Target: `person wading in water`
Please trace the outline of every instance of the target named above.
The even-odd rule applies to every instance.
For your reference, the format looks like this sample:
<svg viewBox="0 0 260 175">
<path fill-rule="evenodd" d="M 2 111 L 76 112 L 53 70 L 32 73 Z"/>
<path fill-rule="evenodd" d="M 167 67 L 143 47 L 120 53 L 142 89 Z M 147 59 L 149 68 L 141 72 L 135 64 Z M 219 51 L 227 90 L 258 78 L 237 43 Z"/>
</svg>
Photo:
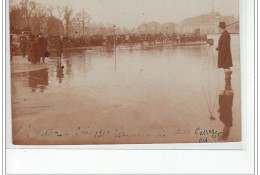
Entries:
<svg viewBox="0 0 260 175">
<path fill-rule="evenodd" d="M 218 51 L 218 68 L 222 68 L 224 69 L 225 77 L 225 89 L 223 93 L 219 94 L 219 103 L 220 107 L 219 111 L 220 115 L 220 119 L 225 125 L 222 134 L 220 138 L 221 140 L 225 140 L 227 139 L 229 135 L 230 129 L 232 126 L 232 112 L 233 94 L 234 96 L 233 91 L 231 85 L 231 76 L 232 72 L 229 68 L 233 66 L 232 62 L 232 58 L 230 46 L 230 35 L 226 29 L 226 27 L 225 22 L 220 22 L 219 24 L 219 28 L 220 28 L 222 33 L 219 39 L 217 51 Z"/>
</svg>

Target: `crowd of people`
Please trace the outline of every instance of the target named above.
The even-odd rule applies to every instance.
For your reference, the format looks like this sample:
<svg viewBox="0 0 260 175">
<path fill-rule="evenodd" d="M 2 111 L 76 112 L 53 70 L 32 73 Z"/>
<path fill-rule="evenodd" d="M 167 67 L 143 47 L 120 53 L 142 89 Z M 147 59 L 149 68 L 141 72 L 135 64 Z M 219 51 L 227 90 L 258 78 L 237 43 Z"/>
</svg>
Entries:
<svg viewBox="0 0 260 175">
<path fill-rule="evenodd" d="M 41 63 L 39 62 L 45 63 L 45 57 L 49 57 L 50 55 L 49 51 L 48 53 L 49 48 L 48 47 L 49 43 L 47 38 L 45 37 L 40 33 L 41 34 L 36 35 L 32 35 L 32 34 L 27 37 L 25 36 L 20 36 L 20 40 L 19 49 L 21 52 L 23 57 L 27 57 L 25 56 L 28 55 L 27 59 L 32 64 Z M 61 39 L 61 37 L 56 37 L 54 41 L 52 43 L 52 50 L 53 48 L 56 52 L 58 58 L 62 58 L 61 57 L 61 54 L 63 50 L 63 43 Z M 59 61 L 61 59 L 57 60 Z"/>
<path fill-rule="evenodd" d="M 184 34 L 179 34 L 173 33 L 172 35 L 159 33 L 155 34 L 151 34 L 147 33 L 149 34 L 120 34 L 116 35 L 116 44 L 118 45 L 123 44 L 135 44 L 147 42 L 156 44 L 155 43 L 157 42 L 162 43 L 169 43 L 171 42 L 176 44 L 180 44 L 190 42 L 200 42 L 208 40 L 206 35 Z M 113 45 L 114 43 L 114 35 L 94 35 L 90 36 L 83 36 L 75 38 L 76 37 L 66 37 L 64 41 L 64 46 L 67 47 L 81 47 L 98 46 L 102 46 L 107 45 L 105 46 Z"/>
<path fill-rule="evenodd" d="M 36 63 L 41 61 L 41 58 L 43 63 L 44 63 L 45 57 L 45 51 L 47 51 L 46 45 L 47 45 L 44 38 L 40 35 L 30 35 L 30 39 L 28 44 L 28 54 L 29 52 L 28 58 L 28 62 L 29 60 L 32 64 L 36 64 Z M 20 47 L 26 48 L 26 46 L 22 46 Z M 26 52 L 25 50 L 24 52 Z"/>
<path fill-rule="evenodd" d="M 202 35 L 188 34 L 179 34 L 173 33 L 172 35 L 159 33 L 157 34 L 132 34 L 110 35 L 97 35 L 76 37 L 56 36 L 45 36 L 41 33 L 37 35 L 31 34 L 27 36 L 23 35 L 16 35 L 20 37 L 19 42 L 19 47 L 13 47 L 12 36 L 11 39 L 11 46 L 12 50 L 11 54 L 16 51 L 21 51 L 23 58 L 28 54 L 27 60 L 33 64 L 40 63 L 40 62 L 45 63 L 45 57 L 51 56 L 48 51 L 52 51 L 52 54 L 56 52 L 56 55 L 58 59 L 58 63 L 60 62 L 61 54 L 64 48 L 86 47 L 95 46 L 113 46 L 116 41 L 116 45 L 133 44 L 141 44 L 147 42 L 151 44 L 160 43 L 173 43 L 177 45 L 180 45 L 184 43 L 191 42 L 198 42 L 207 41 L 207 36 Z"/>
</svg>

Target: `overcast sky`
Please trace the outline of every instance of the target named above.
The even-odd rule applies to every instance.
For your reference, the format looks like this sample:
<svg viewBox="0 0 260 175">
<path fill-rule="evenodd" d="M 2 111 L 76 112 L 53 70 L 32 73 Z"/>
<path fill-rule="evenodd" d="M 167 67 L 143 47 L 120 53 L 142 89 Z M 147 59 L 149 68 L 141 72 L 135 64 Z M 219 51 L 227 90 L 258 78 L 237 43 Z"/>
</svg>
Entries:
<svg viewBox="0 0 260 175">
<path fill-rule="evenodd" d="M 172 0 L 34 0 L 40 2 L 48 6 L 55 6 L 59 5 L 62 6 L 67 4 L 72 5 L 74 10 L 74 14 L 81 9 L 85 8 L 86 11 L 91 15 L 92 21 L 97 23 L 101 22 L 105 24 L 109 23 L 114 24 L 121 27 L 135 27 L 144 22 L 156 21 L 162 23 L 169 22 L 173 22 L 178 23 L 187 17 L 191 17 L 211 12 L 212 2 L 213 2 L 215 11 L 219 12 L 223 15 L 233 15 L 233 13 L 236 17 L 239 13 L 239 5 L 238 0 Z M 15 4 L 20 2 L 20 0 L 10 0 L 10 4 Z"/>
</svg>

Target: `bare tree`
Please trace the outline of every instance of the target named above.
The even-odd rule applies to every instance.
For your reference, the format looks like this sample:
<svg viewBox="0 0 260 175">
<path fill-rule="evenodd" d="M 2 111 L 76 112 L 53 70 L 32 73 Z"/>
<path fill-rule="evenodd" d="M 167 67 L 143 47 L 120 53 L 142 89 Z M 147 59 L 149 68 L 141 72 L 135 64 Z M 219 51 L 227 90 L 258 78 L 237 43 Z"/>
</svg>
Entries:
<svg viewBox="0 0 260 175">
<path fill-rule="evenodd" d="M 73 10 L 71 6 L 69 7 L 67 4 L 64 8 L 64 18 L 63 18 L 65 21 L 65 25 L 66 35 L 68 36 L 69 35 L 69 31 L 71 23 L 71 18 Z"/>
<path fill-rule="evenodd" d="M 106 32 L 106 28 L 103 23 L 99 23 L 99 30 L 98 28 L 99 34 L 106 34 L 107 30 Z"/>
<path fill-rule="evenodd" d="M 24 28 L 24 21 L 25 21 L 23 17 L 23 12 L 19 6 L 17 5 L 10 7 L 10 26 L 14 27 L 15 26 L 23 26 Z"/>
<path fill-rule="evenodd" d="M 49 16 L 53 16 L 54 7 L 53 6 L 49 6 L 46 10 L 48 11 L 48 14 Z"/>
<path fill-rule="evenodd" d="M 75 17 L 76 17 L 77 21 L 80 21 L 82 25 L 82 35 L 86 34 L 84 32 L 86 24 L 90 24 L 89 23 L 91 19 L 90 15 L 84 10 L 86 9 L 82 9 L 81 12 L 78 12 Z"/>
<path fill-rule="evenodd" d="M 78 28 L 79 36 L 81 34 L 80 30 L 81 31 L 80 27 L 81 29 L 81 15 L 82 14 L 78 13 L 75 15 L 75 19 L 74 17 L 73 19 L 76 25 L 77 30 Z"/>
<path fill-rule="evenodd" d="M 113 24 L 108 23 L 107 26 L 108 35 L 109 33 L 110 35 L 114 33 L 114 31 Z"/>
<path fill-rule="evenodd" d="M 43 25 L 46 19 L 47 15 L 46 11 L 46 7 L 42 4 L 41 3 L 37 3 L 36 5 L 36 9 L 35 12 L 36 10 L 36 15 L 38 19 L 39 22 L 38 22 L 41 33 L 43 30 Z"/>
<path fill-rule="evenodd" d="M 57 19 L 58 17 L 58 19 L 63 21 L 64 20 L 64 16 L 65 8 L 60 6 L 58 6 L 56 7 L 58 14 Z"/>
<path fill-rule="evenodd" d="M 47 20 L 47 31 L 48 35 L 59 35 L 63 33 L 63 25 L 62 21 L 58 19 L 53 16 L 49 16 Z"/>
<path fill-rule="evenodd" d="M 28 26 L 30 26 L 31 22 L 31 19 L 36 9 L 36 3 L 33 1 L 25 0 L 21 0 L 20 4 L 23 14 L 23 16 L 26 20 Z"/>
</svg>

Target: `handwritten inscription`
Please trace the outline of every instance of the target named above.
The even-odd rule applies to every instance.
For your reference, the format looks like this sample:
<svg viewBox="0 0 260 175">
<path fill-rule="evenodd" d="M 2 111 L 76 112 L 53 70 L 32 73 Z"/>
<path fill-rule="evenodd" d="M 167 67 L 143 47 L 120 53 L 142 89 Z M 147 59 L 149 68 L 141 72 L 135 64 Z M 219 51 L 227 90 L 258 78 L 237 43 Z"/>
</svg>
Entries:
<svg viewBox="0 0 260 175">
<path fill-rule="evenodd" d="M 198 128 L 194 130 L 195 135 L 201 136 L 200 137 L 199 142 L 204 143 L 204 142 L 208 142 L 208 137 L 210 137 L 216 141 L 220 141 L 220 139 L 222 132 L 216 131 L 218 130 L 210 129 L 204 129 Z"/>
<path fill-rule="evenodd" d="M 146 130 L 148 131 L 137 129 L 130 129 L 126 130 L 120 129 L 93 129 L 89 127 L 84 128 L 78 127 L 77 128 L 68 130 L 63 130 L 50 128 L 46 129 L 38 129 L 37 131 L 33 132 L 32 130 L 28 131 L 29 130 L 21 132 L 20 136 L 28 138 L 35 137 L 51 137 L 49 136 L 56 137 L 64 137 L 71 136 L 75 137 L 84 136 L 92 137 L 97 139 L 101 138 L 110 137 L 118 139 L 123 138 L 146 137 L 153 137 L 164 138 L 169 137 L 186 135 L 187 136 L 194 137 L 194 136 L 198 138 L 198 142 L 203 143 L 205 143 L 213 140 L 216 141 L 221 141 L 220 139 L 222 134 L 223 133 L 214 129 L 209 129 L 197 128 L 193 130 L 193 131 L 189 129 L 185 130 L 184 129 L 160 130 Z"/>
<path fill-rule="evenodd" d="M 36 137 L 40 136 L 43 137 L 54 136 L 58 137 L 73 136 L 89 136 L 97 138 L 112 137 L 116 138 L 137 137 L 166 137 L 180 135 L 188 135 L 192 132 L 190 130 L 176 129 L 164 131 L 165 130 L 154 131 L 156 130 L 144 131 L 139 131 L 125 130 L 127 131 L 116 129 L 101 129 L 95 130 L 88 127 L 85 129 L 80 128 L 82 127 L 78 127 L 75 129 L 70 131 L 62 130 L 56 130 L 52 128 L 44 129 L 45 130 L 38 129 L 38 130 L 34 132 L 30 132 L 30 134 L 25 134 L 28 132 L 24 131 L 20 136 L 21 136 L 29 138 L 32 137 Z"/>
</svg>

